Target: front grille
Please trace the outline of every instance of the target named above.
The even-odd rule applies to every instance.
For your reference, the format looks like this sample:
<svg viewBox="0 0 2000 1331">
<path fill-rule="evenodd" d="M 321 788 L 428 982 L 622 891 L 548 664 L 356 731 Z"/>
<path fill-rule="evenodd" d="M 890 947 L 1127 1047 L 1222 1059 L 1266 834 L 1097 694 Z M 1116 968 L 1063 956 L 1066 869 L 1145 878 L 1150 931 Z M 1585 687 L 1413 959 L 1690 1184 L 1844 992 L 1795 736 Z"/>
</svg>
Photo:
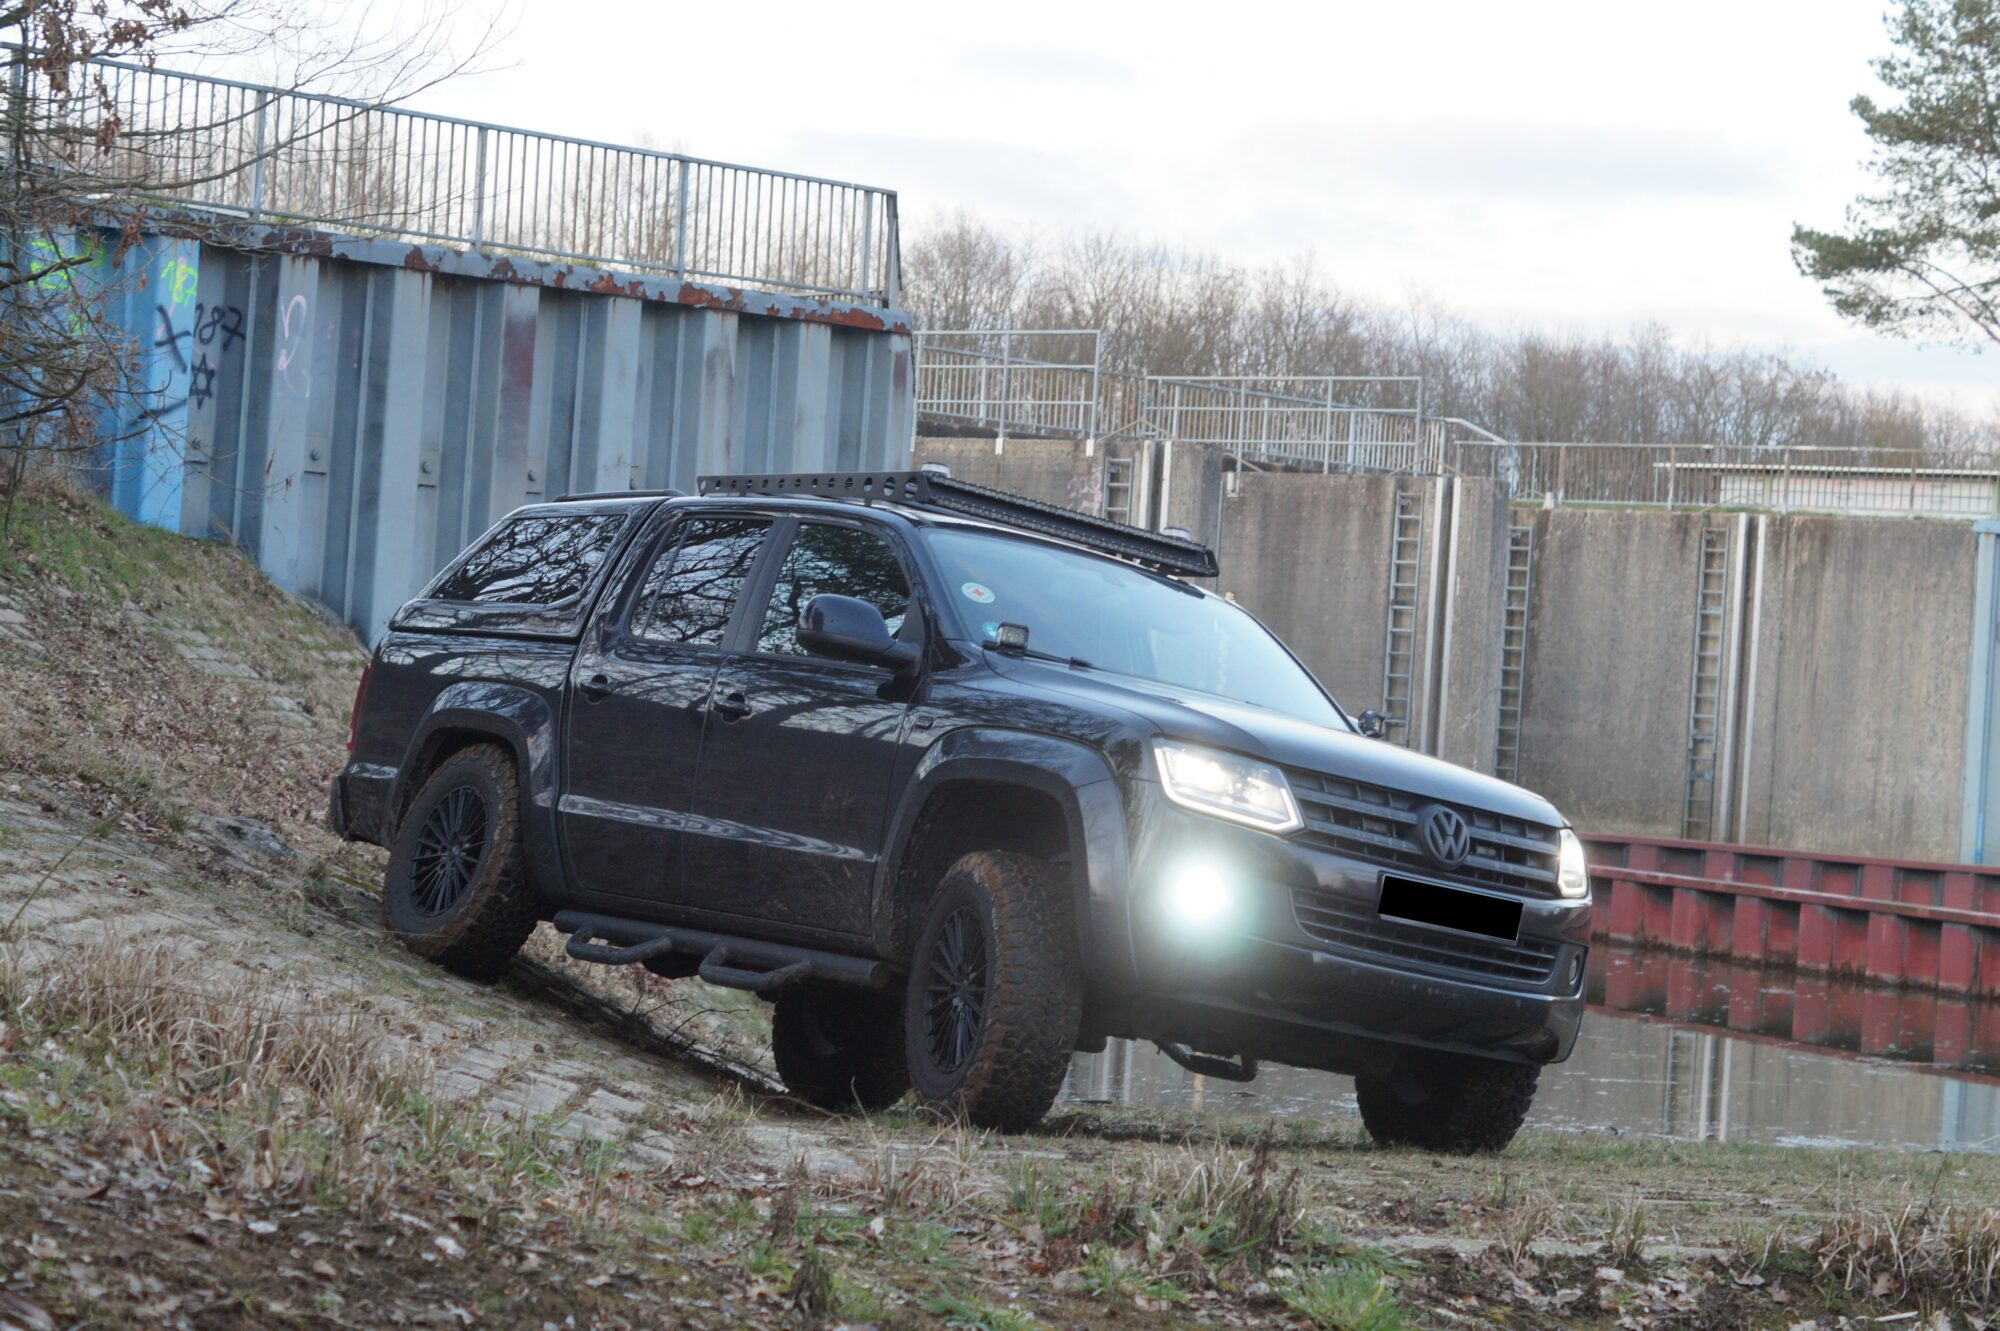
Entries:
<svg viewBox="0 0 2000 1331">
<path fill-rule="evenodd" d="M 1314 939 L 1363 958 L 1412 964 L 1418 967 L 1470 975 L 1512 985 L 1539 987 L 1548 982 L 1558 958 L 1559 942 L 1529 937 L 1515 943 L 1464 936 L 1384 918 L 1367 902 L 1317 890 L 1297 889 L 1293 895 L 1295 917 L 1302 930 Z"/>
<path fill-rule="evenodd" d="M 1296 836 L 1305 843 L 1384 867 L 1492 889 L 1512 895 L 1549 898 L 1557 895 L 1559 841 L 1556 829 L 1477 809 L 1454 806 L 1471 824 L 1473 845 L 1467 860 L 1455 870 L 1442 870 L 1424 853 L 1417 824 L 1419 815 L 1433 800 L 1331 775 L 1288 769 L 1286 773 L 1307 826 Z"/>
</svg>

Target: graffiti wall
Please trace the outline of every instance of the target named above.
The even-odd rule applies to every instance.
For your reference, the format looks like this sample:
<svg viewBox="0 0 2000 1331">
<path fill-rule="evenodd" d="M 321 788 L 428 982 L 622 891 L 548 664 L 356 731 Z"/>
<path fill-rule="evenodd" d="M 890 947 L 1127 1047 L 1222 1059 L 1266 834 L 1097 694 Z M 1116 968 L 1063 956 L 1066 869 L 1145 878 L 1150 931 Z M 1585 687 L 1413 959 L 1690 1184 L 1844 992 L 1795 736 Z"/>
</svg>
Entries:
<svg viewBox="0 0 2000 1331">
<path fill-rule="evenodd" d="M 909 339 L 900 317 L 684 284 L 656 284 L 453 257 L 426 262 L 365 242 L 304 253 L 151 235 L 105 253 L 96 267 L 104 307 L 130 341 L 141 388 L 107 409 L 98 484 L 122 511 L 145 522 L 238 543 L 282 586 L 322 602 L 371 639 L 391 612 L 470 539 L 514 506 L 581 491 L 684 488 L 706 472 L 862 469 L 903 463 L 911 434 Z"/>
</svg>

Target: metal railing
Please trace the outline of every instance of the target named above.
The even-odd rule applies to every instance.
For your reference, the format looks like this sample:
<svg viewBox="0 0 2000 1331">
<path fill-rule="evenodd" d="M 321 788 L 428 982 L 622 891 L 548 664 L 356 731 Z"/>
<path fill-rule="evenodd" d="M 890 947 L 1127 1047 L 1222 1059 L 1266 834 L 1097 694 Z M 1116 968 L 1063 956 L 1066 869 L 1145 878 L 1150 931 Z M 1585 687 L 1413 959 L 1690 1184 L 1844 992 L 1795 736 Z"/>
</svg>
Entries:
<svg viewBox="0 0 2000 1331">
<path fill-rule="evenodd" d="M 915 334 L 917 418 L 994 430 L 1001 437 L 1013 436 L 1094 439 L 1098 434 L 1100 397 L 1099 368 L 1101 335 L 1097 330 L 938 330 Z"/>
<path fill-rule="evenodd" d="M 1422 470 L 1446 435 L 1440 423 L 1423 418 L 1422 378 L 1410 376 L 1239 376 L 1219 377 L 1147 376 L 1141 413 L 1147 426 L 1173 439 L 1218 449 L 1243 460 L 1336 470 Z"/>
<path fill-rule="evenodd" d="M 210 77 L 97 60 L 61 94 L 43 83 L 26 100 L 43 115 L 35 140 L 57 159 L 40 165 L 81 176 L 80 189 L 106 198 L 124 195 L 273 224 L 314 226 L 556 262 L 575 262 L 887 307 L 900 300 L 896 197 L 893 191 Z"/>
<path fill-rule="evenodd" d="M 1243 462 L 1294 469 L 1466 476 L 1500 481 L 1515 499 L 1574 504 L 1724 508 L 1969 518 L 2000 516 L 2000 455 L 1976 451 L 1673 444 L 1515 443 L 1463 419 L 1424 415 L 1424 381 L 1416 376 L 1145 376 L 1104 371 L 1098 361 L 1099 334 L 1087 331 L 992 330 L 919 333 L 916 410 L 920 420 L 974 425 L 1006 434 L 1103 439 L 1148 434 L 1215 450 Z M 1089 345 L 1088 361 L 1051 338 Z"/>
<path fill-rule="evenodd" d="M 1774 448 L 1681 444 L 1511 443 L 1488 440 L 1452 440 L 1437 455 L 1438 468 L 1450 474 L 1500 479 L 1517 499 L 1544 499 L 1557 503 L 1631 506 L 1710 507 L 1859 514 L 1978 518 L 2000 515 L 2000 457 L 1977 453 L 1952 454 L 1925 450 L 1811 447 Z"/>
</svg>

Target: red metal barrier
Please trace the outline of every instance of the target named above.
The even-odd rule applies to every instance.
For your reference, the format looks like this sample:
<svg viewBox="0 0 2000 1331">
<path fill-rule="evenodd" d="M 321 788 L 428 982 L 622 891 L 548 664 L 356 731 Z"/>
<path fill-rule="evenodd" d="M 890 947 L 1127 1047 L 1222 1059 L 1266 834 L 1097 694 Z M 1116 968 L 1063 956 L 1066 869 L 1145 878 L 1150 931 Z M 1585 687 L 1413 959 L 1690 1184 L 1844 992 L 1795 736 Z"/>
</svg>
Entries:
<svg viewBox="0 0 2000 1331">
<path fill-rule="evenodd" d="M 1623 942 L 1815 972 L 1848 974 L 1878 982 L 1957 993 L 2000 996 L 2000 867 L 1912 862 L 1638 837 L 1586 836 L 1599 936 Z"/>
</svg>

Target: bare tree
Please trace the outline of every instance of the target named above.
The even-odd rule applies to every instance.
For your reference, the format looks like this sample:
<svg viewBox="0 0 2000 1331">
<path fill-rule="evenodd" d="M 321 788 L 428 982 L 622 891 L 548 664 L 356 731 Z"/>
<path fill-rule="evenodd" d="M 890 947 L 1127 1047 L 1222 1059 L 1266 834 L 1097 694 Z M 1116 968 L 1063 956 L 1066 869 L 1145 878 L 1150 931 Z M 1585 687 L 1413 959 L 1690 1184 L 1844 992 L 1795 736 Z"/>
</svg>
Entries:
<svg viewBox="0 0 2000 1331">
<path fill-rule="evenodd" d="M 31 459 L 77 454 L 108 444 L 100 429 L 120 398 L 140 394 L 141 356 L 104 312 L 115 292 L 107 263 L 143 232 L 148 210 L 224 201 L 260 167 L 273 193 L 310 200 L 322 191 L 352 201 L 357 212 L 393 216 L 404 204 L 367 118 L 371 109 L 421 91 L 465 69 L 488 51 L 497 31 L 488 22 L 473 24 L 470 48 L 454 53 L 445 36 L 458 9 L 433 5 L 398 8 L 385 28 L 367 5 L 346 9 L 335 26 L 277 0 L 0 0 L 0 63 L 4 63 L 7 170 L 0 180 L 0 509 L 7 513 Z M 275 95 L 249 94 L 193 106 L 159 91 L 171 83 L 151 73 L 159 60 L 256 65 L 273 72 Z M 328 93 L 352 99 L 282 108 L 283 93 Z"/>
<path fill-rule="evenodd" d="M 1028 245 L 961 213 L 911 243 L 906 298 L 921 328 L 1069 327 L 1102 329 L 1104 368 L 1129 374 L 1305 376 L 1327 374 L 1423 377 L 1427 415 L 1462 417 L 1509 438 L 1526 441 L 1688 443 L 1757 450 L 1812 445 L 1871 451 L 1921 450 L 1960 458 L 1989 451 L 1997 429 L 1904 395 L 1856 393 L 1826 371 L 1781 353 L 1682 345 L 1659 324 L 1642 324 L 1623 336 L 1480 329 L 1424 298 L 1414 297 L 1400 314 L 1354 298 L 1329 280 L 1308 256 L 1256 270 L 1103 232 L 1071 236 L 1047 247 Z M 1375 402 L 1357 389 L 1355 405 L 1388 407 L 1386 388 Z"/>
</svg>

